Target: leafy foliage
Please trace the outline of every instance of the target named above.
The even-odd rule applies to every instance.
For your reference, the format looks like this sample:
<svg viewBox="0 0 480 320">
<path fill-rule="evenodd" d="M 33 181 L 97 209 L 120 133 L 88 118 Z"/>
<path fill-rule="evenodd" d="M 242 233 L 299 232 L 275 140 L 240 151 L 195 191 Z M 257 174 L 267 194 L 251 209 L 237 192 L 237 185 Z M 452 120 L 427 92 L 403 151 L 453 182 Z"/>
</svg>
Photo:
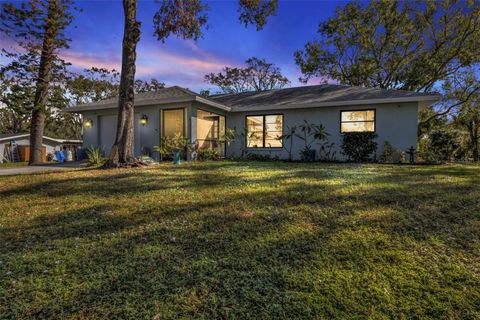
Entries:
<svg viewBox="0 0 480 320">
<path fill-rule="evenodd" d="M 208 7 L 199 0 L 162 0 L 159 10 L 155 14 L 153 19 L 154 25 L 154 34 L 156 35 L 157 39 L 163 42 L 172 34 L 185 39 L 192 39 L 197 40 L 202 34 L 201 28 L 207 23 L 207 16 L 205 12 Z"/>
<path fill-rule="evenodd" d="M 245 60 L 246 66 L 245 68 L 229 67 L 225 67 L 222 72 L 218 74 L 212 73 L 205 75 L 205 80 L 211 84 L 218 86 L 223 93 L 236 93 L 252 91 L 262 91 L 282 88 L 291 82 L 284 76 L 282 74 L 279 68 L 263 59 L 253 57 Z"/>
<path fill-rule="evenodd" d="M 106 157 L 104 157 L 103 152 L 100 148 L 91 148 L 86 151 L 86 153 L 89 166 L 99 166 L 104 164 L 106 160 Z"/>
<path fill-rule="evenodd" d="M 379 160 L 380 163 L 404 163 L 406 162 L 405 153 L 404 151 L 396 149 L 387 141 L 385 141 L 382 147 L 382 149 L 378 160 Z"/>
<path fill-rule="evenodd" d="M 251 24 L 256 26 L 257 31 L 261 30 L 267 22 L 268 16 L 276 15 L 278 4 L 278 0 L 240 0 L 240 5 L 239 9 L 240 15 L 239 20 L 246 26 Z"/>
<path fill-rule="evenodd" d="M 370 132 L 348 132 L 342 134 L 342 143 L 341 147 L 344 155 L 348 158 L 349 161 L 358 162 L 364 162 L 373 161 L 374 159 L 377 148 L 377 141 L 376 143 L 377 134 Z"/>
<path fill-rule="evenodd" d="M 32 148 L 30 154 L 29 164 L 37 164 L 42 163 L 42 142 L 45 126 L 46 111 L 48 103 L 49 88 L 54 80 L 55 70 L 58 65 L 63 66 L 63 60 L 58 57 L 60 49 L 68 48 L 69 39 L 66 35 L 66 29 L 72 21 L 73 17 L 71 13 L 72 1 L 68 0 L 63 1 L 53 0 L 33 0 L 28 2 L 23 2 L 19 4 L 3 3 L 0 15 L 0 31 L 13 40 L 30 56 L 38 59 L 38 69 L 35 73 L 35 91 L 31 113 L 30 138 L 30 144 Z M 17 57 L 24 54 L 20 52 Z"/>
<path fill-rule="evenodd" d="M 291 162 L 292 158 L 293 143 L 297 130 L 297 126 L 287 126 L 286 131 L 279 139 L 284 142 L 282 145 L 282 146 L 287 152 L 289 156 L 289 159 Z M 288 140 L 290 141 L 288 149 L 286 146 L 288 144 L 285 142 Z"/>
<path fill-rule="evenodd" d="M 429 163 L 438 163 L 448 161 L 460 160 L 464 154 L 464 150 L 462 150 L 462 133 L 456 130 L 442 128 L 444 129 L 433 130 L 419 141 L 418 148 L 418 155 L 420 159 Z"/>
<path fill-rule="evenodd" d="M 153 147 L 153 150 L 161 155 L 162 159 L 172 159 L 177 151 L 181 152 L 182 157 L 185 157 L 186 153 L 191 149 L 191 145 L 188 139 L 184 137 L 180 134 L 175 134 L 175 137 L 162 137 L 160 146 Z"/>
<path fill-rule="evenodd" d="M 430 91 L 438 80 L 444 79 L 464 67 L 479 61 L 480 53 L 480 8 L 477 1 L 453 1 L 449 0 L 418 2 L 396 1 L 377 1 L 366 2 L 352 2 L 337 9 L 335 16 L 319 24 L 320 39 L 305 44 L 305 49 L 295 52 L 295 59 L 304 75 L 304 81 L 317 76 L 336 80 L 343 84 L 372 87 L 389 88 L 417 91 Z"/>
<path fill-rule="evenodd" d="M 320 143 L 319 153 L 318 157 L 320 161 L 329 162 L 337 161 L 336 160 L 336 159 L 335 143 L 330 143 L 327 141 L 325 141 Z"/>
<path fill-rule="evenodd" d="M 218 150 L 211 148 L 202 148 L 197 150 L 197 158 L 199 161 L 214 160 L 218 160 L 221 158 L 219 153 Z"/>
<path fill-rule="evenodd" d="M 302 161 L 315 161 L 315 151 L 312 147 L 312 144 L 316 141 L 320 142 L 326 139 L 328 135 L 325 130 L 325 127 L 321 124 L 317 125 L 317 124 L 310 123 L 306 120 L 304 120 L 303 124 L 298 126 L 299 133 L 295 133 L 295 136 L 300 139 L 304 142 L 304 146 L 300 152 L 300 157 Z"/>
</svg>

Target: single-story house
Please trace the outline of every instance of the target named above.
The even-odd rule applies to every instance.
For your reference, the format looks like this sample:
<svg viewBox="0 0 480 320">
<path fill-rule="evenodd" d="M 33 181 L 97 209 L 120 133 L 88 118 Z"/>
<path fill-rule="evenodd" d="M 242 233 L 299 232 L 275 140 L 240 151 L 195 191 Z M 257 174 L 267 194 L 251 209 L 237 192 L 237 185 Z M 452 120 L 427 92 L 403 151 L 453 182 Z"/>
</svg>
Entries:
<svg viewBox="0 0 480 320">
<path fill-rule="evenodd" d="M 6 161 L 28 161 L 30 149 L 30 133 L 17 133 L 15 134 L 0 134 L 0 163 Z M 42 152 L 43 160 L 46 161 L 47 155 L 59 150 L 64 147 L 81 146 L 84 141 L 81 140 L 57 139 L 43 136 L 43 148 Z"/>
<path fill-rule="evenodd" d="M 338 160 L 342 159 L 340 147 L 342 132 L 363 131 L 375 132 L 378 136 L 377 141 L 380 147 L 384 141 L 390 142 L 394 148 L 404 150 L 416 145 L 417 139 L 418 111 L 431 105 L 440 99 L 440 95 L 415 92 L 325 84 L 272 90 L 260 92 L 215 95 L 206 97 L 178 86 L 168 87 L 155 92 L 140 93 L 135 96 L 135 155 L 137 156 L 159 144 L 162 138 L 181 134 L 200 148 L 217 148 L 221 154 L 230 157 L 239 157 L 244 149 L 248 153 L 262 154 L 282 158 L 288 158 L 287 141 L 277 138 L 283 135 L 288 127 L 300 125 L 306 120 L 312 124 L 322 124 L 329 135 L 328 142 L 334 144 Z M 117 97 L 97 102 L 71 107 L 69 111 L 82 114 L 84 123 L 83 137 L 84 147 L 99 147 L 108 153 L 114 141 L 117 123 Z M 234 129 L 237 134 L 235 140 L 227 145 L 222 138 L 226 128 Z M 304 142 L 294 138 L 292 154 L 294 158 L 298 158 Z"/>
</svg>

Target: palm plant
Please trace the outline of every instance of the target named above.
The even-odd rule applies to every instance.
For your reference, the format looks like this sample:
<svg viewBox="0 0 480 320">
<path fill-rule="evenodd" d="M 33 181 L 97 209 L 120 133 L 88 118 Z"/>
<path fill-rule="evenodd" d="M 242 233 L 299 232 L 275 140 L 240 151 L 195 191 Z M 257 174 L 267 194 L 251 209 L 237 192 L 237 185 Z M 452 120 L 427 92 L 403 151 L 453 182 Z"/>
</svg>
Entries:
<svg viewBox="0 0 480 320">
<path fill-rule="evenodd" d="M 282 144 L 283 148 L 288 152 L 289 156 L 289 161 L 293 160 L 292 159 L 292 157 L 293 141 L 296 134 L 297 128 L 296 126 L 287 126 L 287 132 L 280 137 L 278 139 L 282 141 L 285 139 L 286 140 L 290 140 L 290 145 L 289 149 L 286 148 L 284 144 Z"/>
<path fill-rule="evenodd" d="M 325 130 L 325 127 L 321 124 L 317 125 L 317 124 L 310 123 L 306 120 L 303 121 L 305 122 L 301 125 L 299 127 L 301 133 L 296 133 L 295 136 L 304 141 L 304 148 L 300 151 L 300 155 L 303 161 L 313 161 L 315 157 L 315 150 L 313 150 L 311 145 L 316 141 L 321 141 L 327 138 L 328 134 Z"/>
</svg>

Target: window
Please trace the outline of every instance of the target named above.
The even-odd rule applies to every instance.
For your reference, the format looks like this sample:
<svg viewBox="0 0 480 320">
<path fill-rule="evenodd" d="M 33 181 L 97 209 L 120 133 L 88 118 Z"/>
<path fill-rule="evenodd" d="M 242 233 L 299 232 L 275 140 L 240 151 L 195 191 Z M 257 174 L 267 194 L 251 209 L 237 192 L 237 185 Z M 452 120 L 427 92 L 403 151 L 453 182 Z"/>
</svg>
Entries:
<svg viewBox="0 0 480 320">
<path fill-rule="evenodd" d="M 250 148 L 282 148 L 282 140 L 279 138 L 282 136 L 283 128 L 283 115 L 258 115 L 256 116 L 247 116 L 246 119 L 247 134 L 246 139 L 246 145 Z"/>
<path fill-rule="evenodd" d="M 197 138 L 196 142 L 199 149 L 213 149 L 217 150 L 222 157 L 225 155 L 225 116 L 197 109 L 196 128 L 197 126 Z"/>
<path fill-rule="evenodd" d="M 173 109 L 169 110 L 163 110 L 163 137 L 173 138 L 177 134 L 184 135 L 184 109 Z"/>
<path fill-rule="evenodd" d="M 367 110 L 345 111 L 341 111 L 341 133 L 350 132 L 375 132 L 375 110 L 373 109 L 371 110 Z"/>
</svg>

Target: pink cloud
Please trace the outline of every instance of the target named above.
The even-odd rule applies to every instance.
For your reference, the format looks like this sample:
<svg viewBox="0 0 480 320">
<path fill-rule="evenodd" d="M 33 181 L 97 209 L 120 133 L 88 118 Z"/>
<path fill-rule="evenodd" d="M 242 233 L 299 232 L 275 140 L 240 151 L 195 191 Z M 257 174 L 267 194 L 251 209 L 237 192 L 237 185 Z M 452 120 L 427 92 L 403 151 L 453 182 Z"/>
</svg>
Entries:
<svg viewBox="0 0 480 320">
<path fill-rule="evenodd" d="M 61 54 L 62 58 L 68 62 L 72 63 L 73 67 L 82 68 L 88 69 L 92 67 L 120 70 L 121 66 L 121 60 L 116 57 L 109 57 L 87 54 L 79 52 L 69 50 Z"/>
</svg>

